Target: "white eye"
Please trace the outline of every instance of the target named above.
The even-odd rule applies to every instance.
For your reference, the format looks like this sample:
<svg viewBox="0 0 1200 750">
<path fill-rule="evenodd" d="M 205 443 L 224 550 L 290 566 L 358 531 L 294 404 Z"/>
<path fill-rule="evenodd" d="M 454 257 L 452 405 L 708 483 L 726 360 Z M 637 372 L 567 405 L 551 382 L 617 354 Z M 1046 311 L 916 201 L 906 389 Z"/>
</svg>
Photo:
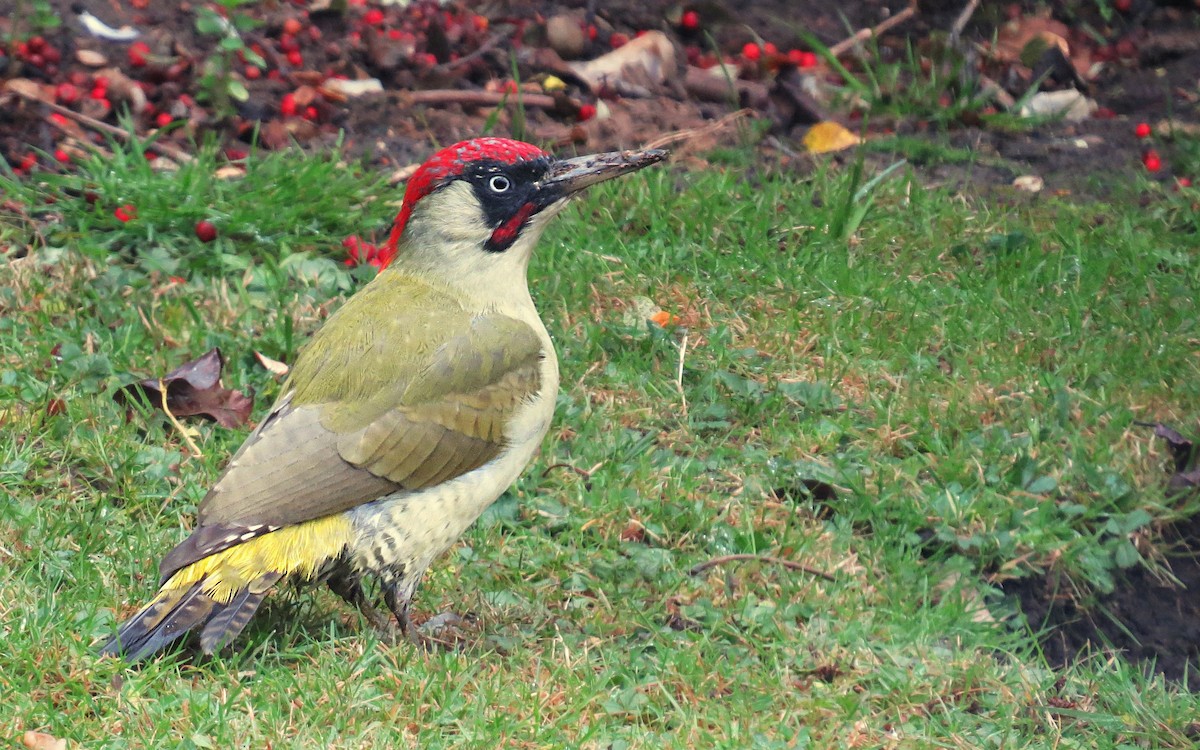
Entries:
<svg viewBox="0 0 1200 750">
<path fill-rule="evenodd" d="M 491 177 L 488 183 L 489 188 L 492 192 L 499 193 L 507 192 L 511 186 L 511 182 L 506 176 L 500 175 L 496 175 Z"/>
</svg>

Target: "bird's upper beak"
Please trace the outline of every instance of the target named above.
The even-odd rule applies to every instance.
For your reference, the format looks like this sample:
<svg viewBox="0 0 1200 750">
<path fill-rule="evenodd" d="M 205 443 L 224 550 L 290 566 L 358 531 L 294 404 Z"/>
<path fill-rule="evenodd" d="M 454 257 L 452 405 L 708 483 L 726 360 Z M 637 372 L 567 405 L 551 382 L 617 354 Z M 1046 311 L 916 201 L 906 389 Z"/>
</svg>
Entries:
<svg viewBox="0 0 1200 750">
<path fill-rule="evenodd" d="M 662 149 L 650 149 L 639 151 L 624 151 L 596 154 L 554 161 L 545 177 L 537 183 L 539 190 L 549 194 L 564 198 L 590 186 L 640 169 L 665 159 L 669 152 Z"/>
</svg>

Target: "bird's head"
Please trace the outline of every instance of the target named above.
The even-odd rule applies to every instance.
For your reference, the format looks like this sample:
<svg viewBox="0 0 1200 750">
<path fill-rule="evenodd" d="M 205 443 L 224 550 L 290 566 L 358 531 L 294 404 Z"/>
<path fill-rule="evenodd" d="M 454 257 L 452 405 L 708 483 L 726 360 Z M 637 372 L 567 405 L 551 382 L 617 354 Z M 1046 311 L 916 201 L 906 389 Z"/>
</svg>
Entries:
<svg viewBox="0 0 1200 750">
<path fill-rule="evenodd" d="M 383 252 L 384 260 L 407 270 L 418 270 L 458 285 L 479 283 L 504 285 L 510 275 L 519 275 L 522 286 L 531 251 L 546 225 L 572 195 L 589 186 L 661 161 L 667 153 L 660 150 L 617 152 L 567 159 L 556 158 L 534 145 L 507 139 L 486 137 L 461 142 L 438 151 L 409 178 L 404 199 Z"/>
</svg>

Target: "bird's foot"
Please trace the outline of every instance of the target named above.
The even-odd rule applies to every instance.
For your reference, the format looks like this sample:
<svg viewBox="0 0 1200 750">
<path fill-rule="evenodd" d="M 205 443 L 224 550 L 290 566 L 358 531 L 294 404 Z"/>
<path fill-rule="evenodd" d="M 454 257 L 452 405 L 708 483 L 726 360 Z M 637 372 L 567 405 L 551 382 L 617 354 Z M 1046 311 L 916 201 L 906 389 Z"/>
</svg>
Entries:
<svg viewBox="0 0 1200 750">
<path fill-rule="evenodd" d="M 469 625 L 468 620 L 452 612 L 443 612 L 432 617 L 418 626 L 407 625 L 402 631 L 410 643 L 427 652 L 443 649 L 452 650 L 462 646 L 468 639 L 466 630 Z"/>
</svg>

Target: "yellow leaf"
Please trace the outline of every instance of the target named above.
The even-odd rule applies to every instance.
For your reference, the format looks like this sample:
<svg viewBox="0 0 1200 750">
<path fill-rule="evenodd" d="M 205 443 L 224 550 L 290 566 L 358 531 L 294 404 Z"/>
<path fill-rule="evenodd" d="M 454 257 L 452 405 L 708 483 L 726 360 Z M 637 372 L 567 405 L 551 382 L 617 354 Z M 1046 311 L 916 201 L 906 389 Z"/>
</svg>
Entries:
<svg viewBox="0 0 1200 750">
<path fill-rule="evenodd" d="M 556 76 L 550 75 L 542 82 L 543 89 L 548 92 L 562 90 L 566 88 L 566 83 L 561 79 Z"/>
<path fill-rule="evenodd" d="M 861 139 L 839 124 L 831 121 L 825 121 L 813 125 L 805 135 L 803 139 L 803 144 L 808 152 L 815 154 L 829 153 L 847 149 L 860 143 Z"/>
</svg>

